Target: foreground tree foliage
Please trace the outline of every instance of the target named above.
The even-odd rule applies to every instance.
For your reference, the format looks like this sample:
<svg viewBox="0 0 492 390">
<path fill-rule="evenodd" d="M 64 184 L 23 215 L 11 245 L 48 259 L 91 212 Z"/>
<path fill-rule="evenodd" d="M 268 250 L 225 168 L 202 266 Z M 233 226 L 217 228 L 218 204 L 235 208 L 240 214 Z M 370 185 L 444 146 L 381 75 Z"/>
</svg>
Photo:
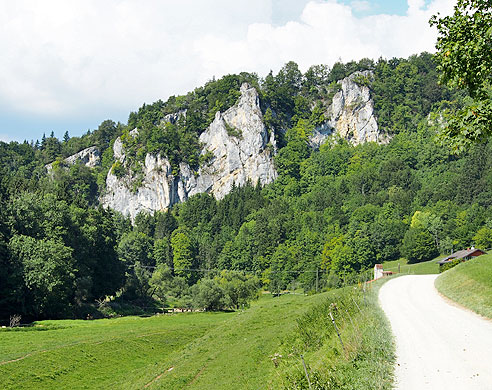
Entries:
<svg viewBox="0 0 492 390">
<path fill-rule="evenodd" d="M 44 137 L 41 142 L 0 144 L 0 321 L 7 322 L 11 314 L 20 314 L 24 320 L 154 312 L 165 307 L 234 310 L 247 306 L 261 288 L 276 293 L 294 289 L 309 293 L 339 286 L 378 263 L 406 257 L 412 263 L 473 245 L 492 246 L 492 143 L 475 144 L 458 156 L 433 142 L 442 122 L 439 115 L 443 107 L 464 107 L 467 97 L 464 91 L 439 86 L 433 57 L 426 53 L 406 59 L 370 60 L 310 68 L 304 75 L 294 62 L 286 64 L 276 75 L 271 73 L 262 80 L 251 74 L 232 75 L 209 83 L 187 95 L 148 105 L 131 114 L 127 125 L 104 121 L 96 130 L 81 137 Z M 166 211 L 137 215 L 134 222 L 120 214 L 98 207 L 98 199 L 104 189 L 106 173 L 115 163 L 111 148 L 117 136 L 121 136 L 133 153 L 121 170 L 134 169 L 138 178 L 139 160 L 148 152 L 165 154 L 176 168 L 181 160 L 191 162 L 199 150 L 195 141 L 216 113 L 235 104 L 243 80 L 257 87 L 266 124 L 276 135 L 278 151 L 275 158 L 279 179 L 263 188 L 257 182 L 234 188 L 221 201 L 202 193 Z M 338 90 L 336 81 L 357 70 L 372 70 L 375 78 L 358 80 L 370 88 L 381 129 L 392 137 L 388 144 L 368 143 L 356 146 L 334 137 L 315 151 L 309 144 L 310 133 L 325 120 L 326 109 Z M 65 167 L 62 158 L 94 144 L 102 151 L 102 166 L 92 169 L 79 165 Z M 164 126 L 161 121 L 167 114 L 186 109 L 186 121 Z M 47 174 L 44 164 L 54 160 L 52 174 Z M 137 126 L 139 136 L 129 134 Z"/>
<path fill-rule="evenodd" d="M 458 0 L 453 15 L 441 18 L 436 14 L 430 21 L 431 25 L 436 25 L 439 33 L 437 44 L 437 53 L 438 69 L 441 73 L 441 81 L 451 86 L 466 89 L 470 95 L 470 99 L 466 100 L 464 106 L 457 110 L 450 110 L 446 125 L 442 133 L 443 139 L 449 143 L 458 151 L 462 151 L 469 147 L 472 142 L 483 141 L 492 134 L 492 105 L 491 101 L 492 61 L 492 3 L 488 0 Z"/>
</svg>

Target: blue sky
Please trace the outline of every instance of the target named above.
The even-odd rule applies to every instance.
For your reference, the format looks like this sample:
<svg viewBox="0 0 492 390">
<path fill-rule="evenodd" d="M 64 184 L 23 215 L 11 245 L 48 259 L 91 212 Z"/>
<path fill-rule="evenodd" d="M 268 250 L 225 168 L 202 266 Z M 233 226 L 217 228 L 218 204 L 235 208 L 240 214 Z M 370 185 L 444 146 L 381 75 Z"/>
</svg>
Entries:
<svg viewBox="0 0 492 390">
<path fill-rule="evenodd" d="M 343 3 L 349 5 L 358 3 L 362 10 L 355 10 L 355 13 L 360 16 L 380 14 L 383 13 L 388 14 L 405 15 L 408 8 L 407 1 L 397 0 L 385 0 L 363 1 L 357 2 L 346 0 L 344 0 Z"/>
<path fill-rule="evenodd" d="M 0 15 L 0 141 L 36 140 L 53 131 L 60 139 L 66 130 L 74 137 L 96 128 L 105 119 L 126 122 L 129 113 L 143 104 L 185 93 L 212 78 L 245 70 L 264 75 L 271 69 L 276 72 L 288 60 L 295 60 L 304 72 L 310 65 L 322 63 L 330 65 L 340 59 L 347 61 L 363 58 L 398 57 L 433 50 L 435 37 L 427 22 L 430 16 L 438 11 L 445 14 L 451 10 L 454 0 L 234 0 L 104 0 L 48 0 L 41 2 L 34 0 L 0 0 L 3 9 Z"/>
</svg>

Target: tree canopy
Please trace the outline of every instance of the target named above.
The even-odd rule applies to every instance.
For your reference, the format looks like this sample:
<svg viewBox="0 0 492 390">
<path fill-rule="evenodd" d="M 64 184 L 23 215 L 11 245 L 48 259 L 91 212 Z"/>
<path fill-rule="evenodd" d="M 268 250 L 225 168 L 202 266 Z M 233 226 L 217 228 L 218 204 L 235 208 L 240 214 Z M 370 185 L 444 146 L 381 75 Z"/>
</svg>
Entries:
<svg viewBox="0 0 492 390">
<path fill-rule="evenodd" d="M 483 141 L 492 133 L 492 103 L 491 99 L 492 61 L 492 3 L 488 0 L 458 0 L 452 15 L 444 17 L 433 16 L 429 23 L 436 26 L 439 34 L 436 46 L 437 50 L 436 57 L 441 81 L 452 87 L 462 88 L 468 91 L 470 98 L 465 101 L 463 106 L 447 112 L 446 123 L 442 132 L 443 139 L 453 146 L 457 151 L 461 151 L 468 147 L 472 142 Z"/>
</svg>

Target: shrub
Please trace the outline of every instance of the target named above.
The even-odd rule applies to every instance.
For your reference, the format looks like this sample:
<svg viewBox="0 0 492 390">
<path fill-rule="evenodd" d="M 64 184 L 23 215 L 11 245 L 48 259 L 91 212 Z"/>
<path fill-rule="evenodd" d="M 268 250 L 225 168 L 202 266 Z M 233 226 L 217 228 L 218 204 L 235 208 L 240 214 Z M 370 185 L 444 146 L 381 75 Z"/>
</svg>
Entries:
<svg viewBox="0 0 492 390">
<path fill-rule="evenodd" d="M 460 259 L 456 259 L 448 263 L 444 264 L 439 267 L 439 272 L 441 273 L 454 267 L 462 262 L 462 260 Z"/>
<path fill-rule="evenodd" d="M 123 164 L 118 160 L 114 162 L 111 169 L 113 174 L 118 178 L 120 178 L 124 175 L 125 171 Z"/>
<path fill-rule="evenodd" d="M 224 291 L 215 280 L 211 279 L 201 279 L 197 284 L 193 286 L 192 290 L 193 298 L 193 303 L 196 308 L 202 308 L 206 310 L 215 311 L 224 309 L 225 305 L 224 301 L 225 295 Z"/>
</svg>

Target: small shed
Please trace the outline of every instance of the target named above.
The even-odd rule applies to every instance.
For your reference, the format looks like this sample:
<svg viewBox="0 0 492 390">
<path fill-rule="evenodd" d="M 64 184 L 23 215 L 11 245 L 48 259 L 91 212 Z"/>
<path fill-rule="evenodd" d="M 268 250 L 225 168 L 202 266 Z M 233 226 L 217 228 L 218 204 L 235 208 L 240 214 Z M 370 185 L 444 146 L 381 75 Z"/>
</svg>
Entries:
<svg viewBox="0 0 492 390">
<path fill-rule="evenodd" d="M 376 280 L 384 276 L 383 264 L 375 264 L 374 269 L 374 280 Z"/>
<path fill-rule="evenodd" d="M 382 277 L 393 275 L 393 272 L 391 271 L 384 271 L 383 266 L 382 264 L 376 264 L 374 267 L 374 279 L 372 280 L 376 280 Z"/>
<path fill-rule="evenodd" d="M 440 266 L 451 262 L 455 260 L 459 260 L 464 261 L 486 254 L 486 252 L 480 249 L 479 249 L 473 247 L 458 251 L 437 262 Z"/>
</svg>

